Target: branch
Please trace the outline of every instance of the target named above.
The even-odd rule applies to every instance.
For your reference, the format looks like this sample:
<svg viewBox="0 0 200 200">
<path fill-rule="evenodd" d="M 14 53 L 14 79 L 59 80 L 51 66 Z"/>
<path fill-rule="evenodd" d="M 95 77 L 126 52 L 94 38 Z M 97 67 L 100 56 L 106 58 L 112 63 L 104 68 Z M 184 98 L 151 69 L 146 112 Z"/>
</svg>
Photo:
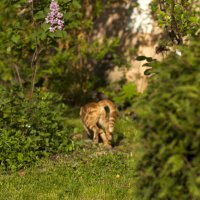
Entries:
<svg viewBox="0 0 200 200">
<path fill-rule="evenodd" d="M 45 49 L 40 49 L 39 51 L 37 45 L 36 48 L 33 54 L 31 62 L 31 68 L 33 68 L 33 72 L 32 76 L 31 87 L 30 97 L 31 99 L 34 91 L 35 85 L 36 76 L 38 68 L 38 63 L 37 65 L 38 61 L 38 55 Z M 35 61 L 35 65 L 34 63 Z"/>
<path fill-rule="evenodd" d="M 171 38 L 176 40 L 178 44 L 182 44 L 183 42 L 183 40 L 178 26 L 176 20 L 174 10 L 175 4 L 175 0 L 171 0 L 171 31 L 170 33 L 172 37 Z"/>
<path fill-rule="evenodd" d="M 20 86 L 23 92 L 23 86 L 21 77 L 19 72 L 19 68 L 17 64 L 14 64 L 14 68 L 15 68 L 18 80 Z"/>
</svg>

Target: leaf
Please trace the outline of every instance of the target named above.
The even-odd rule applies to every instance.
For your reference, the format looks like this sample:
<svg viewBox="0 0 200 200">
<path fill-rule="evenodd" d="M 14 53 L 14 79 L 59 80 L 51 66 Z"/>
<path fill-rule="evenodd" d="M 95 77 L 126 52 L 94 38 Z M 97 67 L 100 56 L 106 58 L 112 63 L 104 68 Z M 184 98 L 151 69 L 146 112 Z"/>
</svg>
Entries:
<svg viewBox="0 0 200 200">
<path fill-rule="evenodd" d="M 198 200 L 200 198 L 200 194 L 199 185 L 197 181 L 196 181 L 197 179 L 196 174 L 190 173 L 189 172 L 188 180 L 189 184 L 189 188 L 191 195 L 192 193 L 194 197 L 195 196 Z"/>
<path fill-rule="evenodd" d="M 80 9 L 81 7 L 81 3 L 80 5 L 79 1 L 75 0 L 73 0 L 71 4 L 71 6 L 72 6 L 76 9 Z"/>
<path fill-rule="evenodd" d="M 144 71 L 144 75 L 148 75 L 147 76 L 151 74 L 151 69 L 147 69 Z"/>
<path fill-rule="evenodd" d="M 191 18 L 190 16 L 190 21 L 194 23 L 198 23 L 199 22 L 199 18 L 197 17 L 192 16 Z"/>
<path fill-rule="evenodd" d="M 146 63 L 141 66 L 152 66 L 152 64 L 150 63 Z"/>
<path fill-rule="evenodd" d="M 19 161 L 23 161 L 23 154 L 22 153 L 18 153 L 17 157 Z"/>
<path fill-rule="evenodd" d="M 46 23 L 43 23 L 41 26 L 41 27 L 43 30 L 43 31 L 47 32 L 49 29 L 50 25 Z"/>
<path fill-rule="evenodd" d="M 151 57 L 146 57 L 147 62 L 152 62 L 157 60 L 155 59 L 154 59 Z"/>
<path fill-rule="evenodd" d="M 20 38 L 20 36 L 18 35 L 13 35 L 11 38 L 12 41 L 17 44 L 19 42 Z"/>
<path fill-rule="evenodd" d="M 132 83 L 130 82 L 124 85 L 123 86 L 119 94 L 115 96 L 114 100 L 115 100 L 116 103 L 122 106 L 126 101 L 130 102 L 134 99 L 133 98 L 137 96 L 138 94 L 136 87 L 137 86 Z"/>
<path fill-rule="evenodd" d="M 45 11 L 40 11 L 35 14 L 35 18 L 39 20 L 40 19 L 45 19 L 46 15 L 47 14 L 43 12 Z"/>
<path fill-rule="evenodd" d="M 167 169 L 173 173 L 175 173 L 179 171 L 184 167 L 184 163 L 182 155 L 177 155 L 179 154 L 175 155 L 172 156 L 168 159 L 165 167 L 167 167 Z"/>
<path fill-rule="evenodd" d="M 72 12 L 66 12 L 68 13 L 64 13 L 63 17 L 65 21 L 71 21 L 73 19 L 74 13 Z"/>
<path fill-rule="evenodd" d="M 138 56 L 137 55 L 136 60 L 141 61 L 146 60 L 146 56 Z"/>
</svg>

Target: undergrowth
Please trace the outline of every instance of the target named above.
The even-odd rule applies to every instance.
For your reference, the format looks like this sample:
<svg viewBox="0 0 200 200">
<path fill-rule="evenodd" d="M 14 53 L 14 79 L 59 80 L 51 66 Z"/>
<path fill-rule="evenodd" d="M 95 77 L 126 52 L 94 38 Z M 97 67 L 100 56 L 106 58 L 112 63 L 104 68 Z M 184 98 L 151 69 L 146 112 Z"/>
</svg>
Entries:
<svg viewBox="0 0 200 200">
<path fill-rule="evenodd" d="M 112 150 L 104 150 L 102 143 L 97 146 L 93 145 L 92 141 L 85 140 L 79 138 L 81 145 L 74 152 L 69 154 L 61 153 L 55 155 L 36 162 L 36 164 L 29 168 L 17 171 L 11 174 L 8 172 L 0 175 L 0 199 L 13 200 L 25 200 L 29 199 L 34 200 L 53 200 L 72 199 L 77 200 L 81 199 L 88 200 L 100 199 L 113 200 L 132 200 L 135 185 L 134 181 L 135 171 L 135 159 L 133 151 L 135 141 L 131 138 L 137 138 L 138 133 L 134 126 L 133 122 L 129 119 L 125 119 L 123 120 L 117 120 L 116 129 L 114 137 L 114 142 L 118 141 Z M 72 118 L 65 123 L 72 126 L 76 124 L 77 128 L 74 132 L 74 136 L 79 135 L 83 131 L 80 120 L 76 118 Z"/>
<path fill-rule="evenodd" d="M 61 98 L 54 94 L 40 91 L 39 90 L 35 92 L 32 98 L 27 98 L 19 88 L 14 87 L 9 91 L 2 87 L 0 87 L 1 96 L 0 97 L 0 166 L 5 170 L 10 170 L 14 171 L 34 164 L 37 160 L 43 157 L 48 157 L 53 154 L 61 152 L 68 152 L 73 150 L 73 144 L 70 139 L 70 129 L 65 127 L 64 122 L 64 113 L 67 109 L 65 105 L 62 102 Z"/>
</svg>

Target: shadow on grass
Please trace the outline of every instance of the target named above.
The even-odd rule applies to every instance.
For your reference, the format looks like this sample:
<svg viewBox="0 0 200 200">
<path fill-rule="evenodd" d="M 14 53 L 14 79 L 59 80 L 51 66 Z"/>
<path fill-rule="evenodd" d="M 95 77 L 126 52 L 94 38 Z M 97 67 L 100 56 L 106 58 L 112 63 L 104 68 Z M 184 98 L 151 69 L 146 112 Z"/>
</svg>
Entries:
<svg viewBox="0 0 200 200">
<path fill-rule="evenodd" d="M 114 135 L 114 140 L 113 138 L 112 145 L 113 147 L 118 146 L 120 145 L 121 141 L 125 138 L 123 133 L 121 132 L 117 132 L 119 133 L 114 133 L 117 135 Z"/>
<path fill-rule="evenodd" d="M 113 134 L 113 139 L 111 143 L 112 147 L 116 147 L 120 145 L 122 140 L 125 138 L 124 134 L 122 132 L 118 132 Z M 82 136 L 84 140 L 91 140 L 92 143 L 93 140 L 93 136 L 92 131 L 90 135 L 89 135 L 85 132 L 84 131 Z M 103 142 L 100 136 L 99 137 L 99 143 L 103 143 Z"/>
</svg>

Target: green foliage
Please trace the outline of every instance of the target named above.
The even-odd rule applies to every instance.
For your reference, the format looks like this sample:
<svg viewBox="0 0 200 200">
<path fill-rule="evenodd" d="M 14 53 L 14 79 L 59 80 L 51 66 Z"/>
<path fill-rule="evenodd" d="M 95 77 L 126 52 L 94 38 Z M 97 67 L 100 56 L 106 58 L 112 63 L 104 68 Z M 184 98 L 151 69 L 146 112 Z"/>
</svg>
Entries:
<svg viewBox="0 0 200 200">
<path fill-rule="evenodd" d="M 154 59 L 151 57 L 142 56 L 138 56 L 137 55 L 136 60 L 141 61 L 146 60 L 148 62 L 152 62 L 157 60 L 155 59 Z"/>
<path fill-rule="evenodd" d="M 131 105 L 134 101 L 134 100 L 138 95 L 138 94 L 137 90 L 136 85 L 132 84 L 134 83 L 129 82 L 129 83 L 124 84 L 121 89 L 121 90 L 113 99 L 116 104 L 121 107 L 124 107 L 126 103 L 127 104 Z"/>
<path fill-rule="evenodd" d="M 199 1 L 197 0 L 184 0 L 180 1 L 170 0 L 164 1 L 161 0 L 157 1 L 153 1 L 152 6 L 152 10 L 158 20 L 158 22 L 161 27 L 165 27 L 165 29 L 169 36 L 171 42 L 168 42 L 168 44 L 172 43 L 173 44 L 182 44 L 184 36 L 190 37 L 194 37 L 198 35 L 199 33 L 198 31 L 200 26 L 199 11 Z"/>
<path fill-rule="evenodd" d="M 1 87 L 0 88 L 1 97 L 0 95 L 0 163 L 2 168 L 14 170 L 22 168 L 33 163 L 40 158 L 45 156 L 46 157 L 54 153 L 63 152 L 68 152 L 73 150 L 73 144 L 69 137 L 69 130 L 64 126 L 63 115 L 66 110 L 66 108 L 59 97 L 53 94 L 40 91 L 35 92 L 31 99 L 24 97 L 23 93 L 19 89 L 15 88 L 9 91 Z"/>
<path fill-rule="evenodd" d="M 104 93 L 107 97 L 113 100 L 120 109 L 125 109 L 129 106 L 131 106 L 134 102 L 134 101 L 139 94 L 137 91 L 136 85 L 131 82 L 126 82 L 128 83 L 114 83 L 109 85 L 109 87 L 99 89 L 99 91 Z M 119 84 L 122 85 L 120 88 Z"/>
<path fill-rule="evenodd" d="M 141 145 L 143 148 L 143 154 L 138 162 L 137 170 L 138 174 L 138 197 L 144 200 L 154 199 L 159 200 L 175 200 L 179 199 L 184 200 L 192 199 L 195 200 L 200 199 L 200 176 L 199 172 L 200 164 L 200 108 L 199 104 L 200 94 L 200 70 L 199 66 L 200 60 L 199 54 L 200 50 L 200 45 L 197 41 L 191 43 L 189 47 L 181 48 L 182 56 L 171 55 L 162 62 L 155 65 L 154 69 L 157 74 L 149 84 L 148 88 L 145 94 L 140 98 L 135 106 L 136 111 L 139 117 L 139 123 L 141 130 Z"/>
<path fill-rule="evenodd" d="M 102 59 L 103 61 L 107 55 L 110 54 L 114 57 L 110 63 L 114 63 L 121 64 L 121 60 L 117 57 L 116 53 L 116 49 L 119 44 L 119 39 L 105 39 L 104 44 L 100 44 L 97 40 L 90 44 L 87 41 L 84 35 L 81 34 L 77 42 L 77 48 L 81 48 L 80 49 L 77 56 L 75 48 L 73 51 L 62 51 L 60 50 L 47 61 L 47 65 L 45 67 L 45 71 L 41 72 L 40 76 L 44 76 L 46 74 L 49 78 L 48 83 L 48 87 L 52 90 L 64 94 L 66 101 L 70 103 L 85 102 L 87 97 L 87 93 L 105 84 L 104 76 L 98 76 L 90 70 L 85 66 L 82 65 L 89 60 L 93 60 L 91 62 L 97 63 L 97 62 L 101 63 Z M 92 66 L 94 71 L 98 71 L 103 70 L 99 64 Z"/>
<path fill-rule="evenodd" d="M 91 71 L 97 67 L 95 63 L 100 62 L 105 59 L 108 54 L 113 56 L 113 61 L 109 60 L 109 63 L 123 64 L 116 51 L 119 45 L 119 39 L 106 39 L 102 45 L 97 41 L 92 41 L 90 36 L 93 26 L 93 22 L 96 16 L 100 14 L 103 8 L 103 2 L 98 0 L 90 5 L 92 9 L 90 16 L 85 16 L 88 8 L 88 2 L 77 0 L 59 0 L 60 10 L 63 14 L 65 26 L 63 31 L 57 30 L 54 32 L 49 32 L 49 24 L 45 24 L 45 18 L 49 11 L 50 0 L 33 1 L 33 4 L 25 0 L 11 1 L 4 0 L 0 2 L 0 9 L 4 11 L 0 17 L 0 71 L 1 75 L 0 80 L 2 84 L 10 85 L 16 82 L 27 90 L 34 90 L 34 86 L 41 87 L 64 94 L 65 100 L 75 102 L 78 98 L 82 97 L 89 91 L 96 88 L 96 84 L 93 80 L 99 78 L 93 75 Z M 97 83 L 102 83 L 102 80 Z M 93 66 L 91 68 L 86 66 Z"/>
<path fill-rule="evenodd" d="M 144 67 L 151 67 L 149 68 L 147 68 L 144 72 L 145 75 L 150 75 L 151 73 L 151 68 L 153 64 L 153 63 L 157 61 L 157 60 L 151 57 L 147 57 L 142 55 L 143 56 L 138 56 L 137 55 L 136 60 L 141 61 L 145 61 L 147 62 L 142 65 Z"/>
<path fill-rule="evenodd" d="M 100 42 L 96 41 L 91 45 L 90 53 L 91 57 L 92 57 L 97 61 L 101 61 L 107 54 L 112 53 L 114 54 L 115 53 L 115 49 L 120 46 L 120 42 L 119 38 L 115 38 L 111 39 L 105 39 L 104 44 L 103 46 L 98 43 Z"/>
</svg>

